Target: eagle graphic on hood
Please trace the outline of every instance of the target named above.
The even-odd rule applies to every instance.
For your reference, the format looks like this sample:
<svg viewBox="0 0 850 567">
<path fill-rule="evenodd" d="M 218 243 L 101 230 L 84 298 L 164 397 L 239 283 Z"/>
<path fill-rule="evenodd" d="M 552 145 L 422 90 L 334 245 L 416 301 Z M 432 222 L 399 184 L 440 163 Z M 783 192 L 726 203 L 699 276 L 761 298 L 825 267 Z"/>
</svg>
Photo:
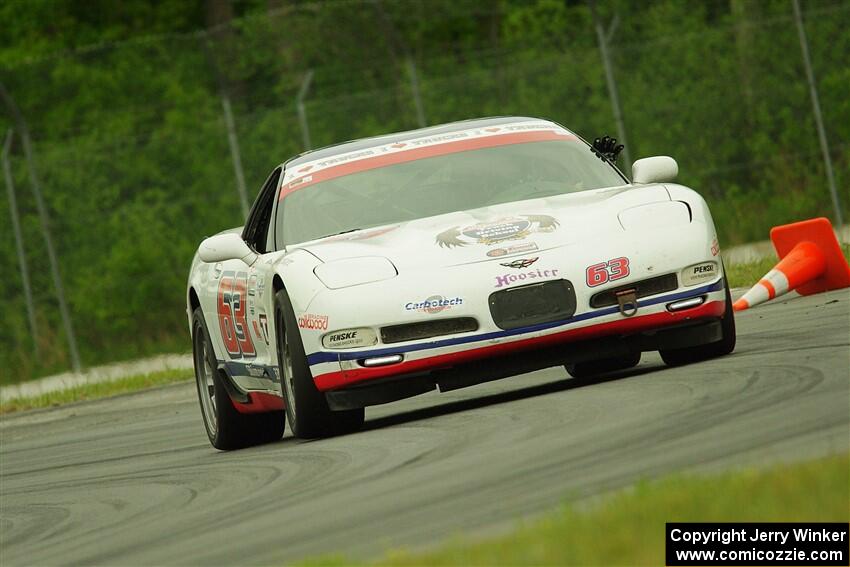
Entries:
<svg viewBox="0 0 850 567">
<path fill-rule="evenodd" d="M 456 226 L 439 233 L 436 237 L 436 242 L 440 247 L 449 248 L 466 246 L 472 244 L 482 244 L 489 245 L 512 240 L 521 240 L 533 233 L 544 232 L 551 232 L 557 229 L 559 223 L 554 217 L 547 215 L 517 215 L 519 216 L 504 217 L 493 221 L 464 226 Z"/>
</svg>

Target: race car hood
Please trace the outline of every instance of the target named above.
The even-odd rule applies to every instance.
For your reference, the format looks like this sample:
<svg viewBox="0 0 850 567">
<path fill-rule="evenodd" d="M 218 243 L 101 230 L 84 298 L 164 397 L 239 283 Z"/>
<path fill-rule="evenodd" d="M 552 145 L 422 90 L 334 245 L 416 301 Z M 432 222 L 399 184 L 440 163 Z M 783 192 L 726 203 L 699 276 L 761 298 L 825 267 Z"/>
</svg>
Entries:
<svg viewBox="0 0 850 567">
<path fill-rule="evenodd" d="M 467 264 L 554 248 L 579 242 L 592 242 L 596 238 L 607 238 L 624 230 L 617 217 L 621 211 L 644 204 L 670 201 L 670 197 L 663 185 L 649 185 L 608 188 L 504 204 L 429 217 L 403 223 L 372 228 L 329 237 L 296 246 L 307 250 L 323 262 L 359 257 L 380 256 L 388 258 L 399 271 Z"/>
</svg>

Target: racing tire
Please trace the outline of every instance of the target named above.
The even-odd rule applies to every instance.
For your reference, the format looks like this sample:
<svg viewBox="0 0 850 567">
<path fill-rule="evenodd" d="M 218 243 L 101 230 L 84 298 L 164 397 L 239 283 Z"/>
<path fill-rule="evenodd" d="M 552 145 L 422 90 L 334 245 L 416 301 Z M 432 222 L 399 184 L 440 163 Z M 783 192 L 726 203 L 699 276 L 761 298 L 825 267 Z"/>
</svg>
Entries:
<svg viewBox="0 0 850 567">
<path fill-rule="evenodd" d="M 230 450 L 278 440 L 283 436 L 286 421 L 283 410 L 256 414 L 242 414 L 236 410 L 217 369 L 217 360 L 201 308 L 199 306 L 193 313 L 193 356 L 198 397 L 205 429 L 212 446 L 220 450 Z"/>
<path fill-rule="evenodd" d="M 285 290 L 279 290 L 275 296 L 275 325 L 278 357 L 281 379 L 281 384 L 286 404 L 286 415 L 293 435 L 300 438 L 314 438 L 347 433 L 355 431 L 362 427 L 365 415 L 364 408 L 340 411 L 334 411 L 330 409 L 324 394 L 317 389 L 307 361 L 300 333 L 289 296 Z"/>
<path fill-rule="evenodd" d="M 614 371 L 627 369 L 638 365 L 641 359 L 641 352 L 636 352 L 624 356 L 600 360 L 589 361 L 564 365 L 567 372 L 574 378 L 586 378 Z"/>
<path fill-rule="evenodd" d="M 706 360 L 729 354 L 734 350 L 736 343 L 736 331 L 732 298 L 728 282 L 724 275 L 725 295 L 725 309 L 721 321 L 722 338 L 718 341 L 684 348 L 658 351 L 662 359 L 667 366 L 679 366 Z"/>
</svg>

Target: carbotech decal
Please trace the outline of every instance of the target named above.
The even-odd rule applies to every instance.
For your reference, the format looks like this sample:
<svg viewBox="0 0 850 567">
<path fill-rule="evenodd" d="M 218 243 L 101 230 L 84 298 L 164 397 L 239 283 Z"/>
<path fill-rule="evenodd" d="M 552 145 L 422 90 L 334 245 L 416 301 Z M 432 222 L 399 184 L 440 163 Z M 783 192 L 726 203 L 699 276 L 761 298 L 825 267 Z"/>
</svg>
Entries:
<svg viewBox="0 0 850 567">
<path fill-rule="evenodd" d="M 466 246 L 470 244 L 481 244 L 490 245 L 511 240 L 520 240 L 533 233 L 544 232 L 551 232 L 557 229 L 559 223 L 555 218 L 548 215 L 521 215 L 514 217 L 506 217 L 489 222 L 473 224 L 463 227 L 459 226 L 453 227 L 438 234 L 435 241 L 440 247 L 448 248 Z"/>
<path fill-rule="evenodd" d="M 328 326 L 328 315 L 321 315 L 306 313 L 298 318 L 298 326 L 303 329 L 314 330 L 327 330 Z"/>
<path fill-rule="evenodd" d="M 518 283 L 533 283 L 539 279 L 550 278 L 556 277 L 559 273 L 558 269 L 531 270 L 533 271 L 500 275 L 495 277 L 495 287 L 499 288 Z"/>
<path fill-rule="evenodd" d="M 458 305 L 462 305 L 464 301 L 462 297 L 446 298 L 440 295 L 433 295 L 422 301 L 405 303 L 404 309 L 408 311 L 416 311 L 431 314 L 435 314 L 451 308 Z"/>
<path fill-rule="evenodd" d="M 720 251 L 720 248 L 719 243 L 716 237 L 712 240 L 711 247 L 711 252 L 713 256 L 717 256 Z"/>
</svg>

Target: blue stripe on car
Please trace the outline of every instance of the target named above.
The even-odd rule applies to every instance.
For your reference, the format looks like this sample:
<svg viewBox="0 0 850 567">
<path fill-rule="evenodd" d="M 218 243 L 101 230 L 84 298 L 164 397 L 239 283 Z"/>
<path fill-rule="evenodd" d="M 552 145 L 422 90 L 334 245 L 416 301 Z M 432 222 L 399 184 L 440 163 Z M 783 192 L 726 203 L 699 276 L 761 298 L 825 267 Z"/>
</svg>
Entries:
<svg viewBox="0 0 850 567">
<path fill-rule="evenodd" d="M 326 362 L 334 362 L 418 351 L 481 341 L 497 338 L 509 337 L 562 326 L 619 312 L 619 307 L 609 307 L 577 315 L 565 320 L 533 325 L 515 329 L 498 331 L 471 336 L 457 337 L 424 343 L 364 351 L 328 352 L 316 352 L 307 356 L 307 361 L 310 366 Z M 723 289 L 723 279 L 714 283 L 695 289 L 638 301 L 638 308 L 688 298 Z"/>
</svg>

